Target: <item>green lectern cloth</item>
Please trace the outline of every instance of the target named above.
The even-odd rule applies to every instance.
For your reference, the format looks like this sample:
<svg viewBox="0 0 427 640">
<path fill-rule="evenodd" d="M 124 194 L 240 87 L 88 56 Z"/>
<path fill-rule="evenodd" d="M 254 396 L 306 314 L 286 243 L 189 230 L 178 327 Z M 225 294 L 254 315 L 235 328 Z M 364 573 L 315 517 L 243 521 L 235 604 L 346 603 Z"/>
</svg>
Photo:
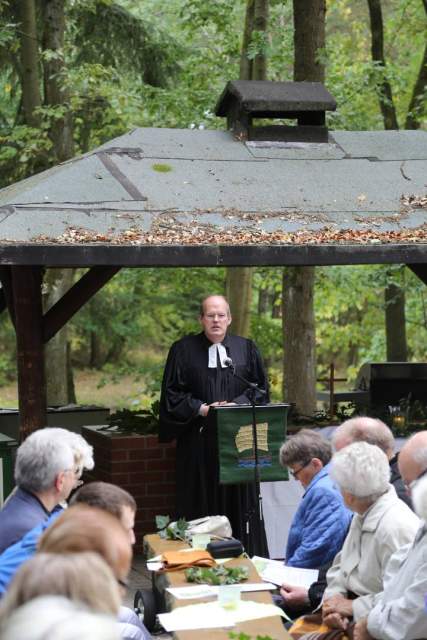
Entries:
<svg viewBox="0 0 427 640">
<path fill-rule="evenodd" d="M 215 412 L 218 434 L 218 443 L 220 470 L 220 484 L 243 483 L 253 482 L 255 461 L 253 441 L 252 418 L 252 407 L 247 405 L 238 405 L 230 407 L 217 407 Z M 261 481 L 288 480 L 287 472 L 279 464 L 279 450 L 286 437 L 286 420 L 289 404 L 259 406 L 255 406 L 257 430 L 258 459 Z"/>
</svg>

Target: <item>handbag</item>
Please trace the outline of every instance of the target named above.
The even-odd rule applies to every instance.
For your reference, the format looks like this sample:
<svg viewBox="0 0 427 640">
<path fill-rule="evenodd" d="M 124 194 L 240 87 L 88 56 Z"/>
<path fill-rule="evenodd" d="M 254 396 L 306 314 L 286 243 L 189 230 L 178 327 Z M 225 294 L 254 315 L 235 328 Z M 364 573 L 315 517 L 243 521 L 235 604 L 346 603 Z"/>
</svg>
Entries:
<svg viewBox="0 0 427 640">
<path fill-rule="evenodd" d="M 236 539 L 232 538 L 228 540 L 219 540 L 212 542 L 208 544 L 206 549 L 212 556 L 212 557 L 217 559 L 238 557 L 244 553 L 244 549 L 242 543 Z"/>
</svg>

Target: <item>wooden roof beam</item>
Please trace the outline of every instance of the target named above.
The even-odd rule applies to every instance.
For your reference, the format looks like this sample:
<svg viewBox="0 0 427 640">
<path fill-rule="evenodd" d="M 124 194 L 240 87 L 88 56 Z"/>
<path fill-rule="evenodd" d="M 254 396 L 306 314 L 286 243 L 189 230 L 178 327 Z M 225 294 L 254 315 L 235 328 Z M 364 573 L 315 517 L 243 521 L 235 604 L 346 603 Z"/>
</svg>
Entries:
<svg viewBox="0 0 427 640">
<path fill-rule="evenodd" d="M 407 264 L 406 266 L 420 279 L 427 285 L 427 263 L 419 263 L 415 264 Z"/>
<path fill-rule="evenodd" d="M 120 270 L 122 266 L 97 266 L 90 269 L 69 289 L 67 293 L 50 308 L 44 316 L 43 329 L 43 338 L 45 344 L 63 327 L 80 308 Z"/>
</svg>

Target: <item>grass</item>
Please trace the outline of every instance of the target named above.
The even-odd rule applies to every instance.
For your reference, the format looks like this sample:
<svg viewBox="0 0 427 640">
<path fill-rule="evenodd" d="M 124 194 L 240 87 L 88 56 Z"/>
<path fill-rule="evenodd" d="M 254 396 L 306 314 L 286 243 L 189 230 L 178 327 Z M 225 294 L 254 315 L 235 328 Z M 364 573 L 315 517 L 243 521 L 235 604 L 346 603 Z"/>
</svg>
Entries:
<svg viewBox="0 0 427 640">
<path fill-rule="evenodd" d="M 130 375 L 124 375 L 116 382 L 110 382 L 98 388 L 100 380 L 105 378 L 105 373 L 99 371 L 87 370 L 74 370 L 74 379 L 77 401 L 77 403 L 83 405 L 94 404 L 108 407 L 113 410 L 121 408 L 137 408 L 140 403 L 145 405 L 151 403 L 147 398 L 143 397 L 144 386 L 142 381 L 135 381 L 134 377 Z M 16 408 L 18 405 L 17 384 L 11 384 L 0 387 L 0 408 Z"/>
</svg>

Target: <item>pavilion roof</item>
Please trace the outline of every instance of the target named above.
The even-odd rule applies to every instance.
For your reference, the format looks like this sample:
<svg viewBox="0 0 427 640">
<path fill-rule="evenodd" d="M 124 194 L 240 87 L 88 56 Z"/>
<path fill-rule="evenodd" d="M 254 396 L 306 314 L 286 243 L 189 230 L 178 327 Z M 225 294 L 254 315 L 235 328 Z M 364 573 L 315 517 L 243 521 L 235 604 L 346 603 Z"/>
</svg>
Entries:
<svg viewBox="0 0 427 640">
<path fill-rule="evenodd" d="M 15 184 L 0 191 L 0 264 L 41 264 L 51 266 L 87 266 L 101 264 L 132 266 L 160 265 L 335 264 L 396 262 L 427 262 L 427 131 L 330 131 L 328 143 L 245 142 L 237 140 L 227 131 L 139 128 L 106 143 L 93 151 Z"/>
</svg>

